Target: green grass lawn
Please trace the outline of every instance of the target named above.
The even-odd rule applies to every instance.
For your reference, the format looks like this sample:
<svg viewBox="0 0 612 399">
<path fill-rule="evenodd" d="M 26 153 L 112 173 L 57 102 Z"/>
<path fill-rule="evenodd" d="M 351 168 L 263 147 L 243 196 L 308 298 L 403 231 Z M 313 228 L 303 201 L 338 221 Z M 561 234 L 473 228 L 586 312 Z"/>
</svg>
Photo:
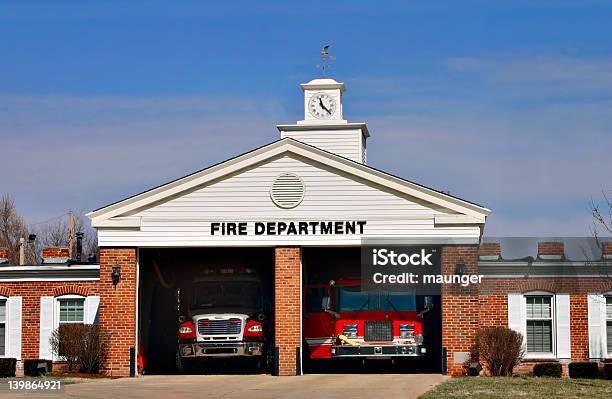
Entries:
<svg viewBox="0 0 612 399">
<path fill-rule="evenodd" d="M 565 399 L 578 398 L 598 399 L 603 398 L 607 399 L 612 398 L 612 380 L 606 380 L 541 378 L 521 376 L 517 377 L 469 377 L 455 378 L 448 381 L 419 397 L 419 399 L 457 399 L 461 398 L 480 399 L 494 399 L 501 398 L 506 399 L 517 398 L 538 399 L 543 398 L 548 399 L 561 398 Z"/>
</svg>

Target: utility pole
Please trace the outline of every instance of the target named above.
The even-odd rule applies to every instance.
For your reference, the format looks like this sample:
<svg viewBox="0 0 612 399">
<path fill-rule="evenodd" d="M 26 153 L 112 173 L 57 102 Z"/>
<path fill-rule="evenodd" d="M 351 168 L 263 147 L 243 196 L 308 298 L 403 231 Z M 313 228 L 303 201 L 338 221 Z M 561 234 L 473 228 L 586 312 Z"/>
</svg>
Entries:
<svg viewBox="0 0 612 399">
<path fill-rule="evenodd" d="M 25 239 L 24 237 L 20 237 L 19 242 L 19 264 L 20 266 L 25 265 Z"/>
<path fill-rule="evenodd" d="M 69 258 L 72 259 L 73 257 L 73 247 L 75 235 L 75 222 L 74 213 L 71 211 L 69 211 L 69 244 L 68 242 Z"/>
</svg>

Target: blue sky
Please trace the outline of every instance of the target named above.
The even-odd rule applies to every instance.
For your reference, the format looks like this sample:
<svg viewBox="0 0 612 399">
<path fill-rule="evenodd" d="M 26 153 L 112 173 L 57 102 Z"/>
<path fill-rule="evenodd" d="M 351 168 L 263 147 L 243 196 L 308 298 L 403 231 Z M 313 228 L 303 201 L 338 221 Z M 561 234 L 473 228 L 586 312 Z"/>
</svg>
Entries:
<svg viewBox="0 0 612 399">
<path fill-rule="evenodd" d="M 0 134 L 4 167 L 1 190 L 11 194 L 30 223 L 65 213 L 68 208 L 85 212 L 277 139 L 276 123 L 291 123 L 303 117 L 300 84 L 317 76 L 318 51 L 328 42 L 337 58 L 330 75 L 348 85 L 343 112 L 350 121 L 366 121 L 370 129 L 369 163 L 378 168 L 484 205 L 493 210 L 485 234 L 500 236 L 580 236 L 588 234 L 590 198 L 612 191 L 612 27 L 612 3 L 603 1 L 516 1 L 381 2 L 217 2 L 0 1 Z"/>
</svg>

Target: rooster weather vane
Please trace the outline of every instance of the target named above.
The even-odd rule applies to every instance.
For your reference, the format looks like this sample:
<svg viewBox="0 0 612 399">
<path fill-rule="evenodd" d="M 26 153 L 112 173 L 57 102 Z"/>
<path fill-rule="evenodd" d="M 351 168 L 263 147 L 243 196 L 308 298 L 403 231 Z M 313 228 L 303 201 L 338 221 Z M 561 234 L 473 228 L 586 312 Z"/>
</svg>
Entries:
<svg viewBox="0 0 612 399">
<path fill-rule="evenodd" d="M 321 53 L 321 64 L 317 65 L 317 68 L 321 69 L 323 77 L 327 77 L 327 70 L 331 67 L 330 63 L 334 61 L 335 61 L 336 57 L 332 55 L 329 55 L 328 48 L 329 50 L 330 45 L 326 45 L 322 48 Z"/>
</svg>

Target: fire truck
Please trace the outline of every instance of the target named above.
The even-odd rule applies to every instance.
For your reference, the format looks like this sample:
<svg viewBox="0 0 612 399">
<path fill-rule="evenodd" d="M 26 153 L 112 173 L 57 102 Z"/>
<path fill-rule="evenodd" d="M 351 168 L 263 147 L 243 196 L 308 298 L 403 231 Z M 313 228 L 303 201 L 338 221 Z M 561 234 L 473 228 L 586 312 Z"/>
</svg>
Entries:
<svg viewBox="0 0 612 399">
<path fill-rule="evenodd" d="M 184 301 L 178 305 L 183 315 L 179 317 L 178 340 L 178 349 L 176 357 L 177 372 L 186 373 L 199 363 L 200 367 L 203 359 L 240 358 L 252 360 L 259 371 L 267 365 L 266 350 L 266 326 L 269 310 L 265 300 L 260 276 L 247 268 L 227 268 L 218 270 L 207 270 L 181 291 L 179 297 Z"/>
<path fill-rule="evenodd" d="M 424 336 L 424 314 L 433 307 L 432 296 L 418 296 L 412 293 L 377 290 L 362 290 L 360 279 L 340 279 L 324 284 L 305 286 L 304 297 L 305 314 L 303 324 L 305 343 L 310 359 L 354 358 L 370 359 L 403 357 L 424 358 L 427 353 Z"/>
</svg>

